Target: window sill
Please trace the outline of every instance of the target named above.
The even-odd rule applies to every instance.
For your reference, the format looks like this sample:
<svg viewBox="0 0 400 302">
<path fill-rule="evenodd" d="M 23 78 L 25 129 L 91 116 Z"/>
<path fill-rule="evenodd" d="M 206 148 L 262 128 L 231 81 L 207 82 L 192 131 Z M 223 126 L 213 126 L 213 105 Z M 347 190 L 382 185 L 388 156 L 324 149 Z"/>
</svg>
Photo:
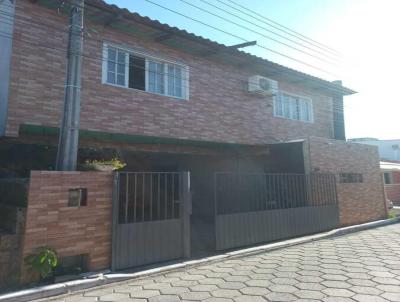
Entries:
<svg viewBox="0 0 400 302">
<path fill-rule="evenodd" d="M 292 121 L 297 122 L 308 124 L 314 124 L 314 120 L 308 121 L 299 120 L 285 117 L 276 115 L 274 113 L 273 117 L 275 118 L 279 118 L 280 119 Z"/>
<path fill-rule="evenodd" d="M 124 89 L 136 91 L 146 93 L 148 94 L 161 96 L 167 98 L 174 99 L 182 101 L 187 101 L 190 99 L 188 98 L 172 96 L 164 94 L 152 92 L 144 90 L 128 87 L 116 84 L 112 84 L 107 82 L 103 82 L 102 84 L 114 87 L 122 88 Z"/>
</svg>

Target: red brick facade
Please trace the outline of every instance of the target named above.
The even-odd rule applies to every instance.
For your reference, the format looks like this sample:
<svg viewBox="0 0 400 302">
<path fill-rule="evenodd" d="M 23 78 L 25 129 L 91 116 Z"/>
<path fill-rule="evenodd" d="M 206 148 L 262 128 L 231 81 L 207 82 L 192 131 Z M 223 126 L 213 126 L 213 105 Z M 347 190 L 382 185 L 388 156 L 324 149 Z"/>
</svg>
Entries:
<svg viewBox="0 0 400 302">
<path fill-rule="evenodd" d="M 33 252 L 37 247 L 49 246 L 55 249 L 60 257 L 88 254 L 88 269 L 97 270 L 110 267 L 111 242 L 113 173 L 103 172 L 64 172 L 42 171 L 31 171 L 26 222 L 26 229 L 22 253 L 23 257 Z M 72 188 L 87 188 L 87 206 L 77 207 L 68 207 L 68 190 Z M 30 278 L 23 269 L 22 279 L 26 280 Z"/>
<path fill-rule="evenodd" d="M 321 91 L 308 89 L 304 84 L 279 81 L 279 89 L 311 98 L 313 102 L 314 124 L 274 117 L 272 97 L 253 96 L 246 92 L 246 80 L 255 73 L 247 66 L 240 68 L 216 62 L 206 57 L 194 56 L 148 39 L 144 40 L 135 35 L 115 30 L 108 26 L 86 23 L 86 28 L 97 30 L 90 36 L 85 36 L 84 48 L 82 94 L 81 129 L 109 132 L 212 141 L 259 144 L 302 137 L 309 135 L 332 138 L 333 132 L 332 97 Z M 6 135 L 17 136 L 20 124 L 31 124 L 59 127 L 63 102 L 67 40 L 67 18 L 30 1 L 17 1 L 17 16 L 37 20 L 48 25 L 34 24 L 30 27 L 20 21 L 15 23 L 15 39 L 13 44 L 11 87 Z M 102 84 L 102 52 L 103 42 L 110 42 L 130 48 L 145 51 L 158 57 L 180 62 L 189 66 L 190 89 L 190 98 L 186 101 L 132 89 L 121 88 Z"/>
<path fill-rule="evenodd" d="M 384 199 L 384 192 L 382 178 L 379 163 L 379 156 L 377 147 L 320 138 L 310 137 L 308 140 L 309 160 L 308 164 L 311 171 L 333 173 L 337 175 L 338 184 L 337 185 L 340 216 L 340 221 L 342 225 L 351 225 L 375 220 L 384 219 L 386 216 L 386 207 Z M 363 178 L 363 183 L 339 183 L 339 173 L 361 173 Z"/>
</svg>

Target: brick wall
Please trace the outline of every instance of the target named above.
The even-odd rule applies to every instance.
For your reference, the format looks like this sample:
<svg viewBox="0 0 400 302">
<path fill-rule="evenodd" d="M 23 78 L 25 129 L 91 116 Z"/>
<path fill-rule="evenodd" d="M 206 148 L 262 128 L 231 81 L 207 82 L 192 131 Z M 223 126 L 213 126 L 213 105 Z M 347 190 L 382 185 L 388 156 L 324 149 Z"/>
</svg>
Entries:
<svg viewBox="0 0 400 302">
<path fill-rule="evenodd" d="M 86 23 L 86 28 L 95 29 L 90 38 L 85 35 L 83 69 L 81 122 L 81 129 L 120 133 L 215 141 L 258 144 L 280 140 L 294 139 L 302 136 L 309 135 L 333 138 L 332 98 L 320 91 L 307 89 L 303 85 L 279 81 L 280 89 L 312 98 L 313 102 L 315 123 L 308 123 L 273 117 L 272 98 L 250 96 L 246 91 L 246 80 L 255 73 L 245 67 L 240 68 L 222 64 L 205 57 L 198 57 L 153 41 L 140 39 L 132 33 L 128 34 L 95 24 Z M 15 23 L 15 39 L 13 43 L 12 70 L 12 80 L 6 134 L 10 136 L 17 136 L 19 125 L 23 123 L 58 127 L 61 115 L 64 90 L 66 53 L 62 50 L 67 49 L 67 17 L 58 15 L 56 10 L 50 10 L 29 1 L 17 1 L 17 16 L 41 21 L 49 26 L 32 25 L 28 26 L 20 22 Z M 156 56 L 187 64 L 190 69 L 190 100 L 184 101 L 132 89 L 127 89 L 101 84 L 102 41 L 111 42 L 129 48 L 143 50 Z M 42 48 L 36 44 L 48 46 Z"/>
<path fill-rule="evenodd" d="M 69 172 L 47 171 L 32 171 L 29 190 L 25 235 L 22 253 L 23 257 L 33 252 L 37 247 L 49 246 L 55 249 L 60 257 L 88 254 L 88 269 L 93 271 L 110 267 L 111 243 L 113 174 L 105 172 Z M 87 188 L 87 206 L 77 207 L 68 207 L 68 189 L 78 187 Z M 21 281 L 25 282 L 30 280 L 31 277 L 24 268 Z"/>
<path fill-rule="evenodd" d="M 386 197 L 390 200 L 396 205 L 400 205 L 400 172 L 396 171 L 392 171 L 393 183 L 394 184 L 389 184 L 385 185 L 385 189 Z"/>
<path fill-rule="evenodd" d="M 342 225 L 350 225 L 386 218 L 386 208 L 384 198 L 383 183 L 379 163 L 379 156 L 377 147 L 373 146 L 359 144 L 313 137 L 309 137 L 308 142 L 309 156 L 308 160 L 309 170 L 314 171 L 333 173 L 337 175 L 337 181 L 339 173 L 361 173 L 363 176 L 363 183 L 338 183 L 337 185 L 340 215 L 340 221 Z"/>
</svg>

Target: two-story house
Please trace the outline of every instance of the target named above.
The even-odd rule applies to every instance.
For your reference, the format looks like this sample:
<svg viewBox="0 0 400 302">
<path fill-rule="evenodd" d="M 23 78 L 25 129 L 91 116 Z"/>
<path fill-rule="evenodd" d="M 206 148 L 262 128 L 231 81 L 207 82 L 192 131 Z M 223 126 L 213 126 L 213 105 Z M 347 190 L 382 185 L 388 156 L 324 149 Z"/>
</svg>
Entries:
<svg viewBox="0 0 400 302">
<path fill-rule="evenodd" d="M 373 147 L 345 142 L 343 107 L 343 97 L 355 93 L 338 82 L 330 82 L 224 45 L 97 0 L 87 0 L 85 10 L 85 33 L 83 51 L 80 124 L 80 147 L 117 150 L 131 171 L 191 171 L 193 209 L 192 219 L 193 229 L 214 219 L 214 192 L 213 173 L 217 172 L 309 174 L 313 172 L 334 173 L 337 177 L 340 222 L 345 225 L 380 219 L 386 215 L 377 150 Z M 69 1 L 37 0 L 6 1 L 0 2 L 0 8 L 7 17 L 7 22 L 0 22 L 0 86 L 0 132 L 2 146 L 42 144 L 55 149 L 62 115 L 66 67 L 66 54 L 68 38 L 68 17 Z"/>
</svg>

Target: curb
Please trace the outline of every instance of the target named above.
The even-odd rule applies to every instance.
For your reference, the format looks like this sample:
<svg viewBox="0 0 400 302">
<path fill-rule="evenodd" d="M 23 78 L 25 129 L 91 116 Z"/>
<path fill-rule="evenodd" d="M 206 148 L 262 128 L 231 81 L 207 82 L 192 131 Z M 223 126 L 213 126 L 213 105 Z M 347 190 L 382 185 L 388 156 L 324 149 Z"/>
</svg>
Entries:
<svg viewBox="0 0 400 302">
<path fill-rule="evenodd" d="M 66 294 L 99 286 L 132 279 L 141 278 L 152 275 L 157 275 L 169 271 L 196 266 L 206 263 L 211 263 L 219 261 L 223 259 L 234 258 L 262 253 L 262 252 L 271 251 L 314 241 L 324 239 L 340 236 L 364 230 L 392 224 L 400 222 L 400 217 L 390 219 L 377 221 L 336 229 L 326 232 L 294 239 L 244 249 L 233 251 L 218 255 L 200 259 L 184 261 L 179 263 L 167 264 L 161 267 L 157 267 L 133 273 L 117 273 L 101 274 L 95 275 L 91 278 L 76 280 L 18 291 L 0 295 L 0 302 L 23 302 L 46 298 L 59 295 Z"/>
</svg>

